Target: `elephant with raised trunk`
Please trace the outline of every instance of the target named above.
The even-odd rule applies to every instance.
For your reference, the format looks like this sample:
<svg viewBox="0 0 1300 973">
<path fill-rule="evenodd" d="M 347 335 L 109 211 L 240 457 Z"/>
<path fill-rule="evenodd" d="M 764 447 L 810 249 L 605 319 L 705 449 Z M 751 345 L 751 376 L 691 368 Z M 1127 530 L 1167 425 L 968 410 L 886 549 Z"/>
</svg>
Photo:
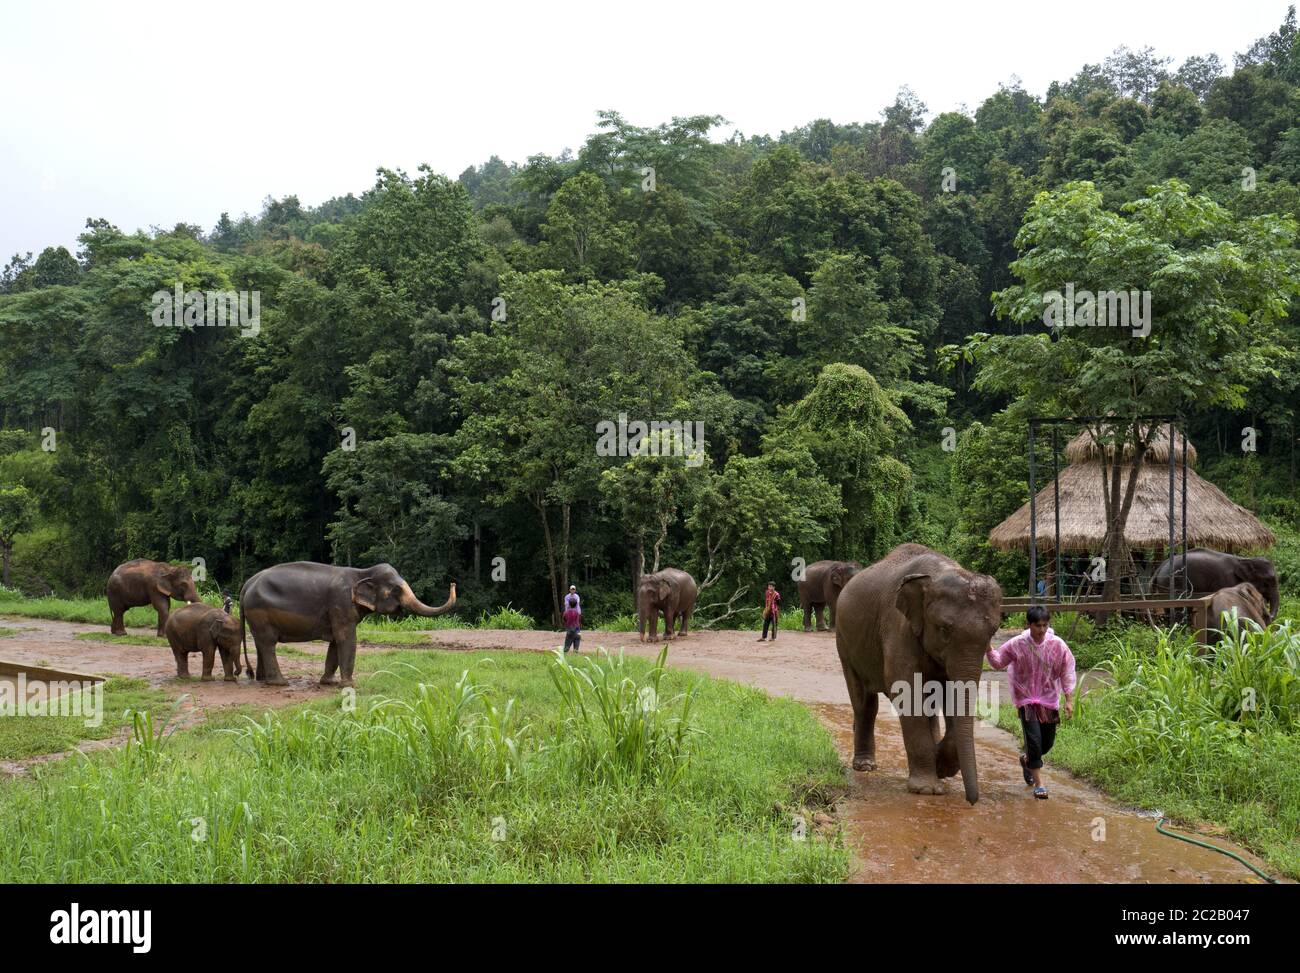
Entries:
<svg viewBox="0 0 1300 973">
<path fill-rule="evenodd" d="M 295 562 L 276 565 L 259 572 L 246 581 L 239 596 L 243 624 L 252 631 L 257 653 L 256 678 L 267 685 L 287 685 L 280 671 L 275 649 L 279 642 L 328 641 L 322 685 L 340 684 L 352 686 L 356 651 L 356 629 L 358 622 L 373 613 L 392 615 L 404 611 L 425 617 L 437 617 L 451 610 L 456 602 L 456 585 L 452 583 L 448 600 L 436 609 L 419 602 L 408 583 L 388 563 L 366 568 L 339 567 L 311 562 Z M 243 641 L 247 652 L 246 632 Z"/>
<path fill-rule="evenodd" d="M 1002 592 L 994 578 L 968 571 L 944 555 L 917 544 L 903 544 L 877 562 L 854 575 L 839 596 L 836 642 L 854 713 L 854 770 L 874 770 L 876 754 L 874 731 L 881 691 L 897 705 L 908 761 L 908 791 L 935 795 L 945 791 L 941 779 L 961 773 L 967 801 L 974 805 L 979 795 L 974 743 L 975 703 L 984 657 L 1001 619 Z M 943 723 L 918 694 L 940 700 Z"/>
<path fill-rule="evenodd" d="M 657 639 L 658 615 L 663 614 L 665 621 L 665 640 L 674 639 L 674 629 L 678 627 L 681 638 L 687 636 L 689 623 L 698 595 L 698 588 L 692 576 L 687 572 L 674 568 L 666 568 L 657 572 L 642 575 L 638 585 L 637 597 L 638 613 L 638 628 L 641 642 Z"/>
<path fill-rule="evenodd" d="M 220 652 L 225 681 L 236 681 L 241 671 L 239 656 L 241 640 L 241 626 L 239 620 L 230 613 L 230 603 L 228 599 L 224 610 L 203 603 L 187 604 L 170 615 L 165 628 L 165 634 L 175 657 L 178 678 L 189 678 L 188 654 L 199 651 L 202 657 L 202 681 L 212 681 L 215 655 Z"/>
<path fill-rule="evenodd" d="M 157 613 L 157 637 L 163 637 L 170 612 L 170 601 L 174 599 L 190 603 L 198 602 L 199 598 L 189 566 L 180 566 L 144 559 L 137 559 L 119 565 L 111 574 L 106 586 L 107 600 L 112 617 L 110 629 L 112 635 L 125 635 L 124 614 L 132 607 L 152 606 Z"/>
<path fill-rule="evenodd" d="M 806 566 L 803 579 L 798 582 L 798 589 L 803 615 L 803 627 L 805 632 L 812 631 L 812 616 L 815 611 L 817 631 L 834 630 L 838 596 L 851 577 L 863 568 L 857 561 L 822 560 Z M 829 626 L 823 623 L 823 608 L 828 613 Z"/>
<path fill-rule="evenodd" d="M 1265 557 L 1243 557 L 1210 549 L 1194 548 L 1187 552 L 1186 583 L 1183 582 L 1183 557 L 1180 553 L 1162 562 L 1153 575 L 1152 588 L 1154 592 L 1166 593 L 1170 591 L 1171 560 L 1175 579 L 1175 596 L 1180 597 L 1191 588 L 1186 597 L 1208 597 L 1223 589 L 1247 582 L 1254 586 L 1267 602 L 1268 613 L 1264 625 L 1276 617 L 1279 607 L 1279 586 L 1273 563 Z"/>
</svg>

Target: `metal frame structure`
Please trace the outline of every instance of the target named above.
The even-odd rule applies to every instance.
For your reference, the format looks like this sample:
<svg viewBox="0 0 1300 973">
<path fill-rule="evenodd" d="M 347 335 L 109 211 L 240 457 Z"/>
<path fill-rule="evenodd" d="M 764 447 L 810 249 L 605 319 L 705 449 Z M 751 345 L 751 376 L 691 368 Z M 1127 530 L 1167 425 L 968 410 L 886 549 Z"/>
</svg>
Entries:
<svg viewBox="0 0 1300 973">
<path fill-rule="evenodd" d="M 1035 435 L 1038 427 L 1045 425 L 1051 428 L 1054 501 L 1056 577 L 1056 601 L 1060 602 L 1061 558 L 1060 535 L 1058 429 L 1063 424 L 1080 425 L 1113 421 L 1115 417 L 1103 416 L 1084 416 L 1080 417 L 1031 417 L 1028 426 L 1028 442 L 1030 513 L 1030 565 L 1029 604 L 1038 604 L 1043 598 L 1037 594 L 1038 555 L 1037 544 L 1036 470 Z M 1184 423 L 1179 415 L 1143 415 L 1132 418 L 1137 423 L 1167 423 L 1169 428 L 1169 532 L 1168 555 L 1170 562 L 1170 595 L 1175 596 L 1175 579 L 1179 575 L 1174 569 L 1175 517 L 1174 508 L 1175 460 L 1174 448 L 1176 432 Z M 1181 529 L 1182 571 L 1178 594 L 1187 595 L 1187 438 L 1184 431 L 1181 449 L 1182 469 Z M 1143 598 L 1141 603 L 1149 607 L 1156 607 Z M 1123 444 L 1116 444 L 1118 450 Z"/>
</svg>

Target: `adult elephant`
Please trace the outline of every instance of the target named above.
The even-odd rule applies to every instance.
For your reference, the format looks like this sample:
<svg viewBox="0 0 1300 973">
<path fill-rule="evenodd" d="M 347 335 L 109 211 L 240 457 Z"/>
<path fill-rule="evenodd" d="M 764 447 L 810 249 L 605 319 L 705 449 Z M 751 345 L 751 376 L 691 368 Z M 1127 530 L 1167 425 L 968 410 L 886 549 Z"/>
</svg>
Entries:
<svg viewBox="0 0 1300 973">
<path fill-rule="evenodd" d="M 653 573 L 642 575 L 638 585 L 637 597 L 638 613 L 638 628 L 641 642 L 657 639 L 658 617 L 662 613 L 665 620 L 665 639 L 671 641 L 674 637 L 674 629 L 679 627 L 681 637 L 688 635 L 689 620 L 693 612 L 698 595 L 698 588 L 694 579 L 689 573 L 675 568 L 666 568 Z M 680 619 L 680 627 L 675 623 Z"/>
<path fill-rule="evenodd" d="M 447 602 L 436 609 L 419 602 L 406 581 L 387 563 L 367 568 L 340 567 L 312 562 L 295 562 L 276 565 L 258 572 L 245 582 L 239 598 L 243 625 L 252 630 L 257 654 L 255 677 L 267 685 L 287 685 L 280 671 L 275 649 L 279 642 L 328 641 L 322 685 L 340 684 L 352 686 L 356 649 L 356 625 L 372 613 L 392 615 L 402 610 L 425 617 L 435 617 L 452 610 L 456 600 L 456 588 L 453 582 Z M 247 632 L 242 639 L 247 654 Z"/>
<path fill-rule="evenodd" d="M 1221 589 L 1212 596 L 1208 624 L 1210 628 L 1222 632 L 1227 630 L 1228 625 L 1223 616 L 1230 613 L 1235 609 L 1239 621 L 1249 620 L 1263 628 L 1269 624 L 1270 617 L 1264 597 L 1254 585 L 1247 581 L 1229 588 Z"/>
<path fill-rule="evenodd" d="M 1001 619 L 1002 592 L 994 578 L 968 571 L 950 558 L 917 544 L 903 544 L 876 563 L 855 574 L 839 595 L 836 643 L 854 712 L 854 770 L 874 770 L 876 754 L 874 732 L 880 692 L 888 694 L 898 708 L 908 762 L 908 791 L 935 795 L 944 791 L 940 778 L 961 773 L 967 801 L 974 805 L 979 796 L 974 741 L 974 707 L 984 656 Z M 943 728 L 924 700 L 942 693 Z"/>
<path fill-rule="evenodd" d="M 803 612 L 803 627 L 805 632 L 812 631 L 812 618 L 814 611 L 816 616 L 816 627 L 818 631 L 828 631 L 828 626 L 823 623 L 823 607 L 829 616 L 829 630 L 834 630 L 837 599 L 844 586 L 852 576 L 862 569 L 862 565 L 855 561 L 822 560 L 806 566 L 803 579 L 798 582 L 798 591 Z"/>
<path fill-rule="evenodd" d="M 1180 596 L 1189 586 L 1191 590 L 1187 597 L 1209 597 L 1219 590 L 1247 582 L 1254 586 L 1267 602 L 1268 614 L 1265 625 L 1276 617 L 1279 607 L 1279 586 L 1273 563 L 1265 557 L 1243 557 L 1210 549 L 1194 548 L 1187 552 L 1186 584 L 1182 583 L 1183 558 L 1180 553 L 1160 563 L 1153 576 L 1152 587 L 1154 592 L 1166 593 L 1170 591 L 1171 561 L 1175 579 L 1174 591 Z"/>
<path fill-rule="evenodd" d="M 163 638 L 170 611 L 170 603 L 173 598 L 190 603 L 198 602 L 199 598 L 192 576 L 190 567 L 143 559 L 136 559 L 119 565 L 111 574 L 106 586 L 106 593 L 111 616 L 110 632 L 114 635 L 125 635 L 124 614 L 131 607 L 152 606 L 157 613 L 157 636 Z"/>
</svg>

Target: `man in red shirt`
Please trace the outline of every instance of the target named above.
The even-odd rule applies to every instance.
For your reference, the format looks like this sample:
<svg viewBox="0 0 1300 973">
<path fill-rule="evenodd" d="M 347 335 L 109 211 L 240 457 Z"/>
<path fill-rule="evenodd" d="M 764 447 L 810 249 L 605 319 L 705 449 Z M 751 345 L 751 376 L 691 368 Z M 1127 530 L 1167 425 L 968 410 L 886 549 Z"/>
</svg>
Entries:
<svg viewBox="0 0 1300 973">
<path fill-rule="evenodd" d="M 562 621 L 566 632 L 563 652 L 567 654 L 571 647 L 575 652 L 579 652 L 581 636 L 580 627 L 581 609 L 572 604 L 562 613 Z"/>
<path fill-rule="evenodd" d="M 758 641 L 764 641 L 771 625 L 771 640 L 775 641 L 779 620 L 779 605 L 781 596 L 775 587 L 774 582 L 768 581 L 766 589 L 763 616 L 763 632 Z"/>
</svg>

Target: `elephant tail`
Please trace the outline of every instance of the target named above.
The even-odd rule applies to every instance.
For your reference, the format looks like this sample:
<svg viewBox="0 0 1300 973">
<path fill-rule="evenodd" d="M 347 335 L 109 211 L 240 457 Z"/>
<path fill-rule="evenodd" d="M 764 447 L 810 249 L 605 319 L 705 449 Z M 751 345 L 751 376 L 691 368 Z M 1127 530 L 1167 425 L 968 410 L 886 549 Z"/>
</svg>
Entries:
<svg viewBox="0 0 1300 973">
<path fill-rule="evenodd" d="M 250 665 L 247 649 L 247 627 L 246 618 L 241 605 L 241 613 L 240 617 L 241 627 L 241 637 L 243 652 L 244 664 L 248 674 L 248 678 L 252 680 L 256 678 L 254 668 Z"/>
</svg>

